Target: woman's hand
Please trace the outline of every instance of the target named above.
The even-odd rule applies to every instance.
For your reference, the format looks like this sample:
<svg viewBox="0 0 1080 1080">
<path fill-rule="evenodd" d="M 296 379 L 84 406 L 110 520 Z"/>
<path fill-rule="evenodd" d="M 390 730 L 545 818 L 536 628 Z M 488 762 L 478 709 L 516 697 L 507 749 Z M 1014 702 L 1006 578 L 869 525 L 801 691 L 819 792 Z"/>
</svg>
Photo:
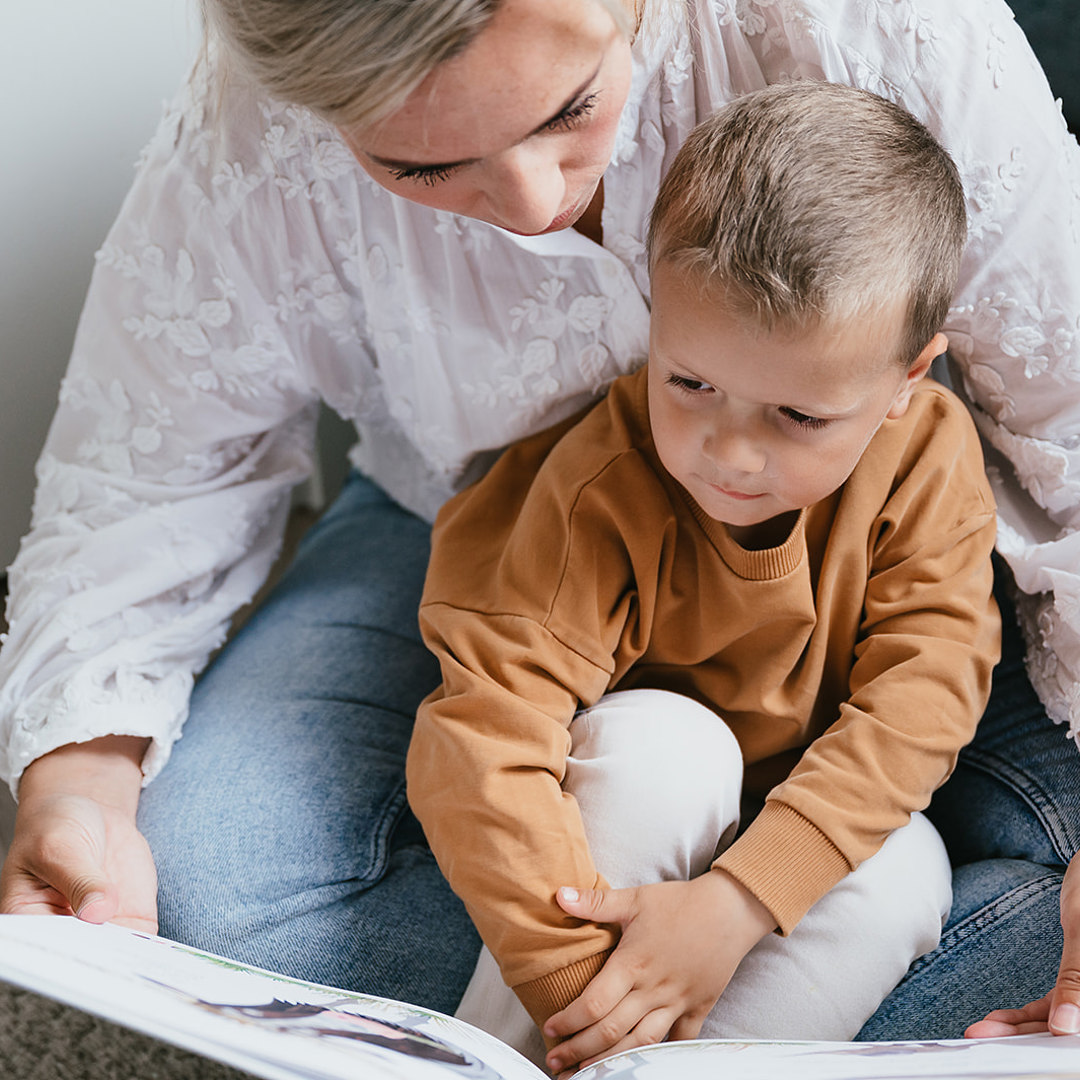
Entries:
<svg viewBox="0 0 1080 1080">
<path fill-rule="evenodd" d="M 546 1037 L 564 1039 L 546 1057 L 548 1068 L 561 1077 L 612 1053 L 666 1039 L 693 1039 L 746 953 L 776 925 L 766 908 L 740 884 L 723 871 L 712 870 L 691 881 L 668 882 L 618 890 L 559 890 L 558 903 L 567 913 L 590 921 L 620 925 L 621 935 L 613 954 L 577 999 L 543 1025 Z"/>
<path fill-rule="evenodd" d="M 1064 946 L 1055 987 L 1046 996 L 1017 1009 L 1001 1009 L 990 1012 L 984 1019 L 970 1026 L 964 1034 L 970 1039 L 1049 1031 L 1054 1034 L 1080 1034 L 1080 853 L 1071 860 L 1065 875 L 1060 896 L 1061 922 L 1064 934 Z"/>
<path fill-rule="evenodd" d="M 0 913 L 74 915 L 94 924 L 110 921 L 144 931 L 156 932 L 156 871 L 148 845 L 135 826 L 135 815 L 141 784 L 141 762 L 148 740 L 112 736 L 60 748 L 30 765 L 22 778 L 13 840 L 0 874 Z"/>
</svg>

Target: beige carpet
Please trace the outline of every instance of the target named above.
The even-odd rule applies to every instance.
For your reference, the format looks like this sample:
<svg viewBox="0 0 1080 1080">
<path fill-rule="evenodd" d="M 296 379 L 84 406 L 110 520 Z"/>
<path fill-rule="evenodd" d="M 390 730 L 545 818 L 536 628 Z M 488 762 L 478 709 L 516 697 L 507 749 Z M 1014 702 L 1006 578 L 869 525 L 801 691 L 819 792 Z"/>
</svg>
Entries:
<svg viewBox="0 0 1080 1080">
<path fill-rule="evenodd" d="M 251 1080 L 248 1074 L 158 1041 L 0 981 L 0 1076 L 14 1080 L 201 1080 Z"/>
</svg>

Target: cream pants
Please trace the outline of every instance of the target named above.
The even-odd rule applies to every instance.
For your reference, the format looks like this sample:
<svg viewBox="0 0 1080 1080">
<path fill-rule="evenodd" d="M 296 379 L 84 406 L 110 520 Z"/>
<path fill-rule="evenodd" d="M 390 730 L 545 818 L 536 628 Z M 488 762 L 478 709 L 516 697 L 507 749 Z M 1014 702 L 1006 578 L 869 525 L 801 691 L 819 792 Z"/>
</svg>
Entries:
<svg viewBox="0 0 1080 1080">
<path fill-rule="evenodd" d="M 951 902 L 951 873 L 944 846 L 934 827 L 919 813 L 889 837 L 881 849 L 825 895 L 786 938 L 770 933 L 744 959 L 702 1028 L 701 1038 L 851 1039 L 903 976 L 911 962 L 936 946 Z M 563 788 L 578 801 L 595 865 L 615 889 L 664 880 L 687 880 L 706 872 L 717 854 L 731 843 L 738 825 L 743 760 L 733 733 L 714 712 L 685 697 L 658 689 L 614 692 L 578 714 L 571 725 L 572 747 Z M 501 976 L 493 958 L 485 947 L 456 1015 L 504 1040 L 542 1067 L 545 1046 L 539 1032 Z"/>
</svg>

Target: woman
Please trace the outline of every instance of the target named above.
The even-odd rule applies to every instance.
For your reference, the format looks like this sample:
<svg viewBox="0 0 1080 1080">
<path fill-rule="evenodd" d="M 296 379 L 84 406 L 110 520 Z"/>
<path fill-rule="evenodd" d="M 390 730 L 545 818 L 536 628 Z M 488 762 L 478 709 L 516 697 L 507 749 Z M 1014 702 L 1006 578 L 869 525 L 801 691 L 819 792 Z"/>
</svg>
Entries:
<svg viewBox="0 0 1080 1080">
<path fill-rule="evenodd" d="M 204 0 L 213 47 L 147 150 L 136 183 L 102 251 L 40 473 L 34 526 L 12 571 L 11 631 L 0 661 L 5 773 L 21 796 L 17 829 L 0 890 L 3 910 L 64 911 L 148 928 L 284 971 L 453 1011 L 471 974 L 478 943 L 405 804 L 402 766 L 415 706 L 439 678 L 414 629 L 430 519 L 445 497 L 480 473 L 503 444 L 571 414 L 645 357 L 648 315 L 643 230 L 661 175 L 692 124 L 716 105 L 761 84 L 798 76 L 856 83 L 900 101 L 927 122 L 956 156 L 970 196 L 971 240 L 947 335 L 988 442 L 1013 461 L 1030 498 L 1002 464 L 1002 547 L 1029 593 L 1054 588 L 1032 621 L 1050 644 L 1035 675 L 1056 718 L 1078 721 L 1075 523 L 1080 241 L 1075 190 L 1077 153 L 1022 36 L 999 0 L 959 0 L 930 17 L 906 2 L 663 0 L 353 0 Z M 975 874 L 957 873 L 953 920 L 944 941 L 867 1026 L 871 1036 L 956 1034 L 999 1003 L 1004 987 L 985 987 L 982 962 L 991 952 L 1017 1003 L 1046 993 L 1057 961 L 1027 944 L 1045 936 L 1079 819 L 1065 799 L 1077 779 L 1075 750 L 1033 697 L 1014 650 L 986 728 L 1003 745 L 958 771 L 936 823 Z M 313 405 L 321 398 L 358 426 L 357 473 L 306 542 L 281 586 L 190 692 L 233 611 L 254 592 L 274 558 L 292 486 L 310 470 Z M 1055 836 L 1009 799 L 1030 772 L 1065 825 Z M 1036 912 L 1007 903 L 1018 888 L 1045 901 Z M 1008 688 L 1018 684 L 1028 703 L 1020 726 Z M 972 822 L 968 784 L 984 783 Z"/>
</svg>

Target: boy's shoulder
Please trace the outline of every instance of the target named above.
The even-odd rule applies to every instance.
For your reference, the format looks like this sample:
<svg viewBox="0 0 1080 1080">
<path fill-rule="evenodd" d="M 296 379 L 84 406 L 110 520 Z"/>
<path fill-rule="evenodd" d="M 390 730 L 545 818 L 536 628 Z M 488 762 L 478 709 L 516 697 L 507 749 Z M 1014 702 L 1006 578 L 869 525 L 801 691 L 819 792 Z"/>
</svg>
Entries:
<svg viewBox="0 0 1080 1080">
<path fill-rule="evenodd" d="M 890 500 L 907 490 L 914 498 L 921 489 L 923 499 L 932 490 L 948 490 L 956 502 L 957 511 L 971 513 L 992 512 L 994 502 L 986 470 L 979 433 L 968 408 L 954 392 L 937 381 L 927 378 L 913 392 L 907 411 L 900 418 L 885 421 L 866 449 L 847 486 L 869 483 L 884 490 Z"/>
<path fill-rule="evenodd" d="M 503 453 L 489 475 L 506 472 L 518 488 L 532 487 L 549 495 L 559 492 L 568 504 L 575 502 L 584 490 L 598 486 L 604 487 L 626 473 L 639 474 L 644 483 L 656 473 L 655 456 L 648 422 L 646 371 L 641 369 L 613 381 L 601 400 L 575 418 L 514 444 Z"/>
<path fill-rule="evenodd" d="M 642 511 L 644 504 L 669 497 L 657 471 L 647 416 L 645 369 L 616 379 L 602 399 L 584 412 L 507 447 L 484 477 L 449 501 L 440 513 L 436 528 L 444 528 L 452 519 L 504 529 L 521 524 L 522 518 L 539 518 L 536 525 L 549 533 L 559 518 L 566 523 L 586 492 L 591 492 L 618 517 Z M 607 498 L 605 493 L 619 492 L 624 498 Z"/>
<path fill-rule="evenodd" d="M 907 445 L 922 452 L 946 452 L 957 445 L 977 449 L 981 458 L 981 445 L 977 428 L 969 410 L 956 393 L 942 383 L 928 377 L 921 381 L 912 394 L 909 407 L 903 416 L 896 420 L 886 422 L 879 431 L 882 443 L 900 446 Z"/>
</svg>

